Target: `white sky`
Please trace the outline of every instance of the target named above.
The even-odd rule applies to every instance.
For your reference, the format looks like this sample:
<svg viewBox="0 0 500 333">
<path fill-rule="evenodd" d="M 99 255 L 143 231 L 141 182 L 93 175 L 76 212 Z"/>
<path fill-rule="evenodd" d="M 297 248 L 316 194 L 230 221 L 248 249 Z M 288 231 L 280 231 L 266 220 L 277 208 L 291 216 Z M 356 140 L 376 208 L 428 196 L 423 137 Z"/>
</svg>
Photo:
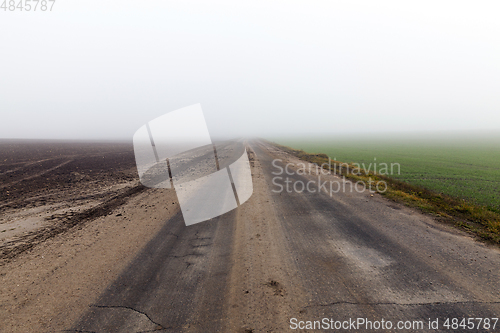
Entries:
<svg viewBox="0 0 500 333">
<path fill-rule="evenodd" d="M 192 104 L 201 103 L 212 135 L 294 135 L 362 132 L 468 130 L 500 130 L 500 2 L 496 1 L 229 1 L 94 1 L 56 0 L 52 12 L 12 12 L 0 10 L 0 138 L 132 138 L 133 133 L 146 122 L 163 114 Z"/>
</svg>

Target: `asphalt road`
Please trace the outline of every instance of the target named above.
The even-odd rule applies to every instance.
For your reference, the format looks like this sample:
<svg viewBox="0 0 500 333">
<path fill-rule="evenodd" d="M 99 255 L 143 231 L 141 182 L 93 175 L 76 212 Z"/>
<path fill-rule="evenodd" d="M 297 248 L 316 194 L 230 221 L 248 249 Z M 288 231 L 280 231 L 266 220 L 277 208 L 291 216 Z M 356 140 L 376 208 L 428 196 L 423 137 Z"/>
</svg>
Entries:
<svg viewBox="0 0 500 333">
<path fill-rule="evenodd" d="M 368 193 L 318 193 L 276 192 L 287 176 L 291 184 L 317 181 L 318 175 L 276 174 L 287 163 L 299 163 L 296 159 L 261 141 L 250 142 L 254 192 L 252 198 L 239 208 L 210 221 L 185 227 L 180 212 L 165 223 L 164 227 L 78 321 L 67 331 L 90 332 L 283 332 L 299 326 L 305 328 L 294 331 L 314 331 L 305 327 L 308 321 L 320 321 L 325 318 L 341 322 L 363 318 L 376 324 L 389 321 L 394 327 L 376 330 L 396 332 L 424 331 L 440 332 L 461 331 L 466 332 L 489 331 L 483 326 L 469 330 L 459 326 L 454 330 L 444 328 L 445 319 L 500 318 L 500 252 L 446 226 L 440 225 L 431 218 Z M 351 325 L 330 331 L 370 331 L 363 325 L 356 327 Z M 428 322 L 440 321 L 438 330 L 429 329 Z M 397 330 L 400 321 L 415 327 Z M 324 180 L 343 182 L 334 176 L 324 176 Z M 423 329 L 419 329 L 418 322 L 423 322 Z M 494 331 L 500 331 L 499 322 Z"/>
</svg>

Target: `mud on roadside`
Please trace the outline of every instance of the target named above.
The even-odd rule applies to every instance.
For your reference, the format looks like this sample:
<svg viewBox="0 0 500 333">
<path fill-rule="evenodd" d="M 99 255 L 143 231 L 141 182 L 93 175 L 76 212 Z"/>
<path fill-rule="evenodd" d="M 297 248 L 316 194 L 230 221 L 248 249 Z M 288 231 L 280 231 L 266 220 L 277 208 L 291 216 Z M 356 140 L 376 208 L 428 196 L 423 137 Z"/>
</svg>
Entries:
<svg viewBox="0 0 500 333">
<path fill-rule="evenodd" d="M 49 238 L 90 219 L 109 214 L 113 209 L 121 205 L 132 196 L 143 191 L 144 187 L 138 183 L 132 144 L 125 142 L 76 142 L 28 140 L 0 140 L 0 265 Z"/>
</svg>

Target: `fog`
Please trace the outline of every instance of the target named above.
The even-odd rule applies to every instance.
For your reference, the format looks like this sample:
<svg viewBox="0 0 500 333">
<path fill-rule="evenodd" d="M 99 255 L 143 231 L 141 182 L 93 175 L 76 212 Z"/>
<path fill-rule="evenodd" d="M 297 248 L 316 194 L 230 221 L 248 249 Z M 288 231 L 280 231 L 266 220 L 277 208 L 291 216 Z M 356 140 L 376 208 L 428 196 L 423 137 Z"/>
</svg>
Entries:
<svg viewBox="0 0 500 333">
<path fill-rule="evenodd" d="M 56 1 L 51 11 L 0 11 L 0 138 L 111 139 L 131 139 L 135 131 L 145 123 L 168 112 L 197 103 L 201 104 L 211 134 L 215 136 L 264 136 L 351 135 L 356 134 L 452 132 L 495 133 L 500 129 L 500 21 L 497 16 L 500 5 L 494 1 L 416 1 L 412 2 L 390 1 L 253 1 L 249 2 L 195 1 Z"/>
</svg>

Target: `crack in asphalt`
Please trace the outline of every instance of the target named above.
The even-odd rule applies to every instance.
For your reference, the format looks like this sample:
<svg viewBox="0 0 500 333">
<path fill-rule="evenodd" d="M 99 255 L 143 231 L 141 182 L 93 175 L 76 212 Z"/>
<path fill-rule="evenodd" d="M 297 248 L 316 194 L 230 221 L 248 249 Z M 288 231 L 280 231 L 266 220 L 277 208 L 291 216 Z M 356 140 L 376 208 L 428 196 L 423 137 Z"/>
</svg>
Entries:
<svg viewBox="0 0 500 333">
<path fill-rule="evenodd" d="M 207 247 L 213 245 L 211 244 L 202 244 L 200 245 L 190 245 L 194 248 L 203 247 Z"/>
<path fill-rule="evenodd" d="M 167 257 L 174 258 L 183 258 L 191 256 L 199 257 L 197 256 L 203 256 L 203 254 L 195 253 L 190 253 L 192 254 L 178 255 L 180 256 L 172 255 L 171 255 Z"/>
<path fill-rule="evenodd" d="M 90 307 L 100 308 L 111 309 L 127 309 L 138 313 L 143 315 L 152 323 L 158 326 L 158 328 L 153 330 L 141 331 L 135 332 L 138 333 L 154 332 L 156 331 L 168 329 L 172 329 L 174 327 L 165 327 L 162 325 L 152 320 L 150 316 L 146 313 L 131 307 L 125 306 L 119 306 L 99 305 L 91 305 Z"/>
<path fill-rule="evenodd" d="M 171 235 L 177 238 L 178 240 L 179 237 L 180 236 L 171 232 L 166 233 L 170 235 Z"/>
<path fill-rule="evenodd" d="M 163 327 L 161 328 L 152 330 L 140 331 L 134 332 L 137 333 L 145 333 L 158 332 L 160 331 L 173 329 L 173 327 Z M 95 331 L 90 331 L 74 330 L 64 330 L 61 332 L 66 332 L 83 333 L 99 333 Z"/>
<path fill-rule="evenodd" d="M 344 305 L 342 304 L 351 305 L 389 305 L 408 306 L 431 305 L 442 305 L 465 304 L 500 304 L 500 301 L 462 301 L 440 302 L 432 302 L 410 303 L 384 302 L 359 302 L 343 301 L 334 302 L 325 304 L 309 305 L 303 308 L 319 307 L 323 307 L 339 305 Z"/>
</svg>

